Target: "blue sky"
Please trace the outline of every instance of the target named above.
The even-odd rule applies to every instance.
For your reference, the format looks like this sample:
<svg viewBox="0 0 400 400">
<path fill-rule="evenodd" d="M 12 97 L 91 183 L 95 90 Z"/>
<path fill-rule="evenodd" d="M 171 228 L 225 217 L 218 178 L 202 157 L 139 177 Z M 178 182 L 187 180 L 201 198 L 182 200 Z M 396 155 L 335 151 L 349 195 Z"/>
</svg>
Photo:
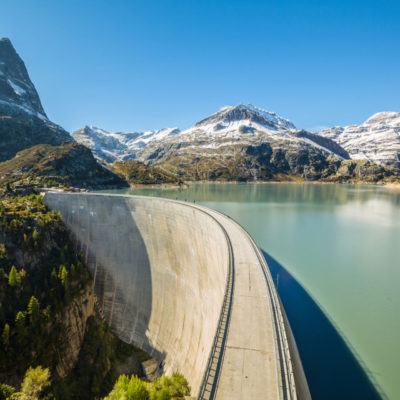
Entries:
<svg viewBox="0 0 400 400">
<path fill-rule="evenodd" d="M 400 111 L 400 1 L 371 0 L 357 1 L 304 0 L 270 1 L 242 0 L 149 0 L 139 1 L 67 0 L 2 0 L 0 6 L 0 37 L 9 37 L 25 62 L 49 118 L 71 131 L 90 123 L 108 130 L 143 130 L 174 126 L 185 128 L 225 105 L 251 103 L 289 118 L 299 129 L 359 123 L 378 111 Z"/>
</svg>

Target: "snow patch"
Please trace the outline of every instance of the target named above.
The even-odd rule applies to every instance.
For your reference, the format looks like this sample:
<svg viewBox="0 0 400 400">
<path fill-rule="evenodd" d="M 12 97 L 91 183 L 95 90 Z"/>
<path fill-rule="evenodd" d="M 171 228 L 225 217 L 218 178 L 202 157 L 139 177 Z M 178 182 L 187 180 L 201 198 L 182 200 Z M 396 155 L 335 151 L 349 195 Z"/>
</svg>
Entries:
<svg viewBox="0 0 400 400">
<path fill-rule="evenodd" d="M 26 94 L 26 91 L 22 88 L 16 84 L 14 83 L 9 79 L 7 79 L 7 81 L 11 87 L 12 87 L 14 91 L 18 96 L 22 96 L 22 95 Z"/>
</svg>

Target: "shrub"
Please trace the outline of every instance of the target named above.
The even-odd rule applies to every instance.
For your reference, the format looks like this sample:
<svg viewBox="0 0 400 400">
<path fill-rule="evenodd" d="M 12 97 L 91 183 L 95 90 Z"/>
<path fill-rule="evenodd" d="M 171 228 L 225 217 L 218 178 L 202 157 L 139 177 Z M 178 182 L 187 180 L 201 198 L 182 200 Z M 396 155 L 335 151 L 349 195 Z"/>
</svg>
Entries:
<svg viewBox="0 0 400 400">
<path fill-rule="evenodd" d="M 129 376 L 125 375 L 121 375 L 115 384 L 113 389 L 110 393 L 104 400 L 150 400 L 149 393 L 144 382 L 137 377 L 133 375 L 129 378 Z"/>
<path fill-rule="evenodd" d="M 21 391 L 16 394 L 15 398 L 19 400 L 37 400 L 44 389 L 51 385 L 50 378 L 50 373 L 48 368 L 43 369 L 41 366 L 34 368 L 30 367 L 27 371 L 24 379 L 21 386 Z"/>
</svg>

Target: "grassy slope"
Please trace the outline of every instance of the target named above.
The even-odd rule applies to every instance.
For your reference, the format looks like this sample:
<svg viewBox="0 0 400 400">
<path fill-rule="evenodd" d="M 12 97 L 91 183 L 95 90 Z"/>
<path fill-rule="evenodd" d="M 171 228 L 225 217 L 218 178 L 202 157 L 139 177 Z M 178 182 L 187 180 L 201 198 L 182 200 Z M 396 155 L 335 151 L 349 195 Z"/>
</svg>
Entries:
<svg viewBox="0 0 400 400">
<path fill-rule="evenodd" d="M 122 161 L 114 163 L 113 167 L 116 172 L 121 175 L 132 185 L 137 184 L 177 184 L 181 183 L 180 179 L 173 174 L 165 171 L 159 168 L 148 166 L 141 162 L 134 160 L 129 160 L 127 161 Z"/>
<path fill-rule="evenodd" d="M 55 146 L 47 144 L 40 144 L 18 152 L 14 158 L 0 163 L 0 186 L 7 183 L 30 184 L 35 184 L 55 186 L 71 186 L 87 188 L 93 187 L 126 185 L 123 180 L 97 163 L 89 149 L 82 145 L 72 142 L 68 142 L 61 145 Z"/>
<path fill-rule="evenodd" d="M 173 157 L 159 164 L 163 169 L 169 171 L 184 180 L 245 181 L 316 181 L 338 183 L 346 182 L 363 183 L 393 183 L 400 182 L 400 171 L 394 168 L 381 166 L 367 160 L 339 160 L 335 162 L 330 162 L 321 168 L 307 168 L 303 173 L 295 174 L 289 171 L 284 164 L 266 162 L 261 158 L 250 157 L 239 153 L 223 158 L 211 157 L 198 158 L 189 155 L 184 157 Z"/>
</svg>

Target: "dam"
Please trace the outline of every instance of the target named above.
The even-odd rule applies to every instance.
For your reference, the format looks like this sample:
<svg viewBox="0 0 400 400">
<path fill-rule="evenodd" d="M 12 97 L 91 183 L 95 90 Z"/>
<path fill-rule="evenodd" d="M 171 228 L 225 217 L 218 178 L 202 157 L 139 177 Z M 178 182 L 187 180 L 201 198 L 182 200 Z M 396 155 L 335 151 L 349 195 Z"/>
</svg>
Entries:
<svg viewBox="0 0 400 400">
<path fill-rule="evenodd" d="M 133 196 L 75 193 L 57 193 L 47 192 L 44 197 L 45 204 L 61 213 L 63 220 L 71 232 L 79 252 L 83 255 L 93 277 L 96 296 L 105 319 L 115 334 L 121 339 L 146 351 L 159 362 L 160 371 L 170 374 L 176 371 L 181 372 L 190 384 L 192 395 L 200 399 L 307 399 L 311 398 L 294 339 L 265 261 L 258 247 L 248 233 L 232 219 L 213 210 L 193 204 L 158 198 Z"/>
</svg>

